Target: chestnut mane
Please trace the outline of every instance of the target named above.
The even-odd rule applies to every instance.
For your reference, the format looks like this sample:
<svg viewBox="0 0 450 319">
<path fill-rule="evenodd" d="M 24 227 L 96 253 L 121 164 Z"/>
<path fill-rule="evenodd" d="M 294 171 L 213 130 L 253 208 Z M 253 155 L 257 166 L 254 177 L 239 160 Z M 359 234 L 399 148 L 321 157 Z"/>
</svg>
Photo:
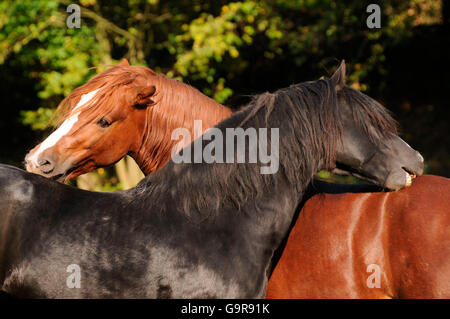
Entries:
<svg viewBox="0 0 450 319">
<path fill-rule="evenodd" d="M 194 88 L 178 81 L 157 73 L 147 67 L 117 65 L 95 76 L 85 84 L 77 88 L 61 102 L 56 111 L 58 126 L 70 116 L 83 95 L 99 89 L 95 97 L 83 106 L 83 114 L 88 122 L 108 113 L 118 103 L 123 103 L 132 106 L 136 98 L 135 92 L 129 88 L 138 81 L 140 86 L 142 82 L 156 87 L 155 98 L 155 103 L 147 107 L 147 123 L 141 148 L 134 157 L 143 171 L 146 175 L 162 167 L 170 158 L 172 149 L 178 141 L 171 140 L 171 134 L 174 129 L 181 127 L 191 131 L 191 136 L 194 137 L 193 126 L 194 120 L 202 120 L 203 130 L 213 126 L 231 114 L 231 110 L 209 98 Z"/>
</svg>

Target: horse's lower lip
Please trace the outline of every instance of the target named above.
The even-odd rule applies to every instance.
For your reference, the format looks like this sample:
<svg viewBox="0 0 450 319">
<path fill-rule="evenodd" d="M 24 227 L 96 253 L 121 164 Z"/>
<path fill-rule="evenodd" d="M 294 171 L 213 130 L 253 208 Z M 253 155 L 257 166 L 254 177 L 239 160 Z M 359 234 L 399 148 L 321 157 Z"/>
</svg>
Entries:
<svg viewBox="0 0 450 319">
<path fill-rule="evenodd" d="M 79 166 L 71 168 L 64 173 L 58 174 L 51 177 L 49 178 L 58 182 L 64 183 L 70 176 Z"/>
<path fill-rule="evenodd" d="M 406 178 L 405 187 L 408 187 L 412 185 L 412 181 L 415 177 L 416 179 L 416 174 L 409 169 L 405 167 L 402 167 L 406 174 Z"/>
<path fill-rule="evenodd" d="M 412 180 L 417 177 L 416 176 L 415 174 L 411 174 L 407 172 L 406 176 L 406 180 L 405 187 L 408 187 L 412 185 Z"/>
</svg>

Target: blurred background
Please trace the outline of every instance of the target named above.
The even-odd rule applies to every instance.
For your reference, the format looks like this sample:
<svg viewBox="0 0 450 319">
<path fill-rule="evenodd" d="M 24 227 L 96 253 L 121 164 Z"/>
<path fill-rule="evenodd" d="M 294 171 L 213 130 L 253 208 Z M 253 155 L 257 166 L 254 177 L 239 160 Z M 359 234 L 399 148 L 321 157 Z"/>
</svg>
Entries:
<svg viewBox="0 0 450 319">
<path fill-rule="evenodd" d="M 237 107 L 248 101 L 248 95 L 276 89 L 295 83 L 330 75 L 342 58 L 347 62 L 347 84 L 376 99 L 393 112 L 401 127 L 401 136 L 425 156 L 427 173 L 450 177 L 450 131 L 449 127 L 450 57 L 450 0 L 393 0 L 376 2 L 381 8 L 381 29 L 369 29 L 366 23 L 368 1 L 292 0 L 253 1 L 159 0 L 2 0 L 0 4 L 0 137 L 1 143 L 0 162 L 22 167 L 25 154 L 52 131 L 51 119 L 55 106 L 74 89 L 105 68 L 89 69 L 93 67 L 116 63 L 125 57 L 133 64 L 146 66 L 191 85 L 225 105 Z M 102 169 L 80 177 L 71 183 L 85 189 L 108 191 L 133 187 L 143 176 L 132 159 L 127 158 L 110 168 Z M 81 28 L 68 29 L 66 7 L 73 3 L 81 5 Z M 351 178 L 340 178 L 321 171 L 320 178 L 347 183 L 356 181 Z"/>
</svg>

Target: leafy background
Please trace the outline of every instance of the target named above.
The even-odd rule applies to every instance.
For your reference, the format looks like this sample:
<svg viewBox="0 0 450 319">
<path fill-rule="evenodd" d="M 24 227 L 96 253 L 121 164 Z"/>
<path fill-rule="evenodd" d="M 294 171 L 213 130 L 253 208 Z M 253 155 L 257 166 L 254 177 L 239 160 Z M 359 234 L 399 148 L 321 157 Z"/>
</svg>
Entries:
<svg viewBox="0 0 450 319">
<path fill-rule="evenodd" d="M 91 68 L 116 63 L 125 56 L 132 64 L 149 66 L 156 71 L 189 83 L 220 102 L 234 108 L 248 101 L 248 95 L 287 86 L 294 83 L 330 75 L 341 58 L 348 62 L 348 83 L 378 100 L 392 111 L 402 127 L 402 137 L 425 156 L 427 173 L 450 176 L 449 133 L 450 52 L 449 1 L 423 0 L 405 0 L 377 1 L 382 10 L 381 29 L 368 29 L 366 25 L 366 6 L 373 1 L 352 0 L 342 1 L 318 0 L 225 1 L 185 0 L 85 0 L 77 1 L 55 0 L 3 0 L 0 4 L 0 88 L 1 106 L 0 133 L 1 143 L 0 162 L 20 166 L 27 151 L 48 135 L 52 128 L 50 119 L 56 105 L 76 87 L 84 83 L 97 72 L 104 71 L 103 67 Z M 132 187 L 143 176 L 129 157 L 112 168 L 101 169 L 78 178 L 75 183 L 81 188 L 108 191 Z M 81 29 L 70 29 L 66 27 L 67 7 L 71 2 L 82 6 Z M 342 182 L 354 182 L 353 178 L 339 178 L 322 171 L 319 177 Z"/>
</svg>

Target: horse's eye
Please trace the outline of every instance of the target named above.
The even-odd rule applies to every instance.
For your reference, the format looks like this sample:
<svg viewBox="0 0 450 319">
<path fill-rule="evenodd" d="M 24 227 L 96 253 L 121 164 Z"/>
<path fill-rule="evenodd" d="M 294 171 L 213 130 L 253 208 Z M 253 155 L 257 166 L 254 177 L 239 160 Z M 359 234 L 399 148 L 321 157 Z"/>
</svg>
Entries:
<svg viewBox="0 0 450 319">
<path fill-rule="evenodd" d="M 112 124 L 108 122 L 105 118 L 101 118 L 97 123 L 100 127 L 105 128 L 111 125 Z"/>
</svg>

